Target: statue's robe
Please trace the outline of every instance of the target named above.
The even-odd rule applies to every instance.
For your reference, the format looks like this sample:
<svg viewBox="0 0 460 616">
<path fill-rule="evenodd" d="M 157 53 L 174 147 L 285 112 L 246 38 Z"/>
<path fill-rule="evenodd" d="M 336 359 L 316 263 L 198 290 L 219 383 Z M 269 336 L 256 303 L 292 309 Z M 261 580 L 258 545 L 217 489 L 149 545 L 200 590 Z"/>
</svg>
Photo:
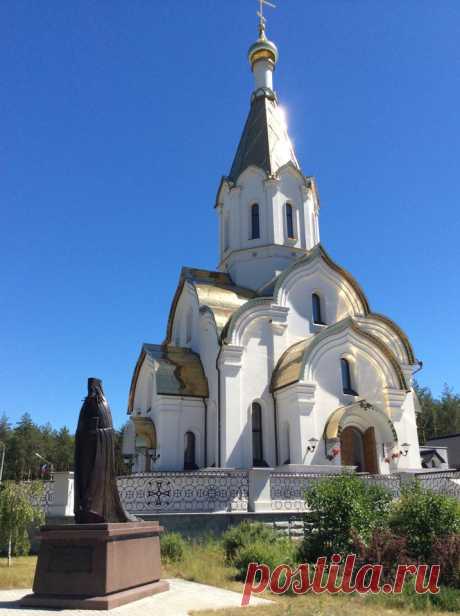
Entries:
<svg viewBox="0 0 460 616">
<path fill-rule="evenodd" d="M 104 395 L 101 382 L 97 379 L 88 379 L 88 395 L 85 399 L 80 412 L 75 442 L 75 503 L 74 510 L 76 524 L 100 523 L 132 521 L 136 519 L 125 511 L 121 502 L 116 481 L 115 464 L 115 438 L 110 409 Z"/>
</svg>

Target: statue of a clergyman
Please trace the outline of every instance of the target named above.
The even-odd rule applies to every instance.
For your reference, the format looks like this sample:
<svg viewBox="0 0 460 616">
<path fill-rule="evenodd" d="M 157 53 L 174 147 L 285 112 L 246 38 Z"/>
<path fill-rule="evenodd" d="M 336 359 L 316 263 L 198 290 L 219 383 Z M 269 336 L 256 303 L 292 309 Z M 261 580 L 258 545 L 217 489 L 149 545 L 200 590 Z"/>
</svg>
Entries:
<svg viewBox="0 0 460 616">
<path fill-rule="evenodd" d="M 125 511 L 121 502 L 116 482 L 115 463 L 115 438 L 110 409 L 103 392 L 101 380 L 94 378 L 88 378 L 88 394 L 84 401 L 80 412 L 76 435 L 75 450 L 75 502 L 74 511 L 76 524 L 82 524 L 136 521 L 135 517 L 131 516 Z"/>
</svg>

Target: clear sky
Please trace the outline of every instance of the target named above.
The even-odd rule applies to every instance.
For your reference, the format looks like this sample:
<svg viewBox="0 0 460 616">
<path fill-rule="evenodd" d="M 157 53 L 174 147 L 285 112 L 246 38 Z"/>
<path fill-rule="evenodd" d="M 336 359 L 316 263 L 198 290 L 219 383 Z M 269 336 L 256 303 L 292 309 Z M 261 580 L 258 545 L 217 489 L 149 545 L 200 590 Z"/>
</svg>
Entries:
<svg viewBox="0 0 460 616">
<path fill-rule="evenodd" d="M 76 2 L 5 0 L 0 3 L 0 407 L 14 422 L 27 410 L 37 422 L 74 427 L 89 376 L 102 377 L 117 426 L 124 422 L 131 375 L 143 341 L 160 344 L 164 337 L 167 316 L 182 265 L 214 269 L 217 264 L 217 221 L 213 206 L 220 177 L 228 172 L 249 107 L 252 79 L 245 52 L 257 36 L 256 0 L 80 0 Z M 304 174 L 317 176 L 321 200 L 320 226 L 322 243 L 333 258 L 351 272 L 363 286 L 372 308 L 393 318 L 407 332 L 424 367 L 417 378 L 439 394 L 445 381 L 460 391 L 459 355 L 460 89 L 460 0 L 277 0 L 277 10 L 268 9 L 268 33 L 281 50 L 274 83 L 288 117 L 289 128 Z"/>
</svg>

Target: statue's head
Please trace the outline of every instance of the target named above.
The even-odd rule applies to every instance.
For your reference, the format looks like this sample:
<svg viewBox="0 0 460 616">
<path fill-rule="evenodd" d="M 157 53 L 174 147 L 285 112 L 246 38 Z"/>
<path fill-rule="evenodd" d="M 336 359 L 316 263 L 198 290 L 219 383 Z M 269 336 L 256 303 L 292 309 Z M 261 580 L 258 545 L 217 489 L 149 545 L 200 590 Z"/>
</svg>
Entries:
<svg viewBox="0 0 460 616">
<path fill-rule="evenodd" d="M 95 395 L 103 397 L 104 395 L 102 385 L 102 381 L 97 378 L 91 377 L 89 378 L 88 379 L 88 395 L 97 394 Z"/>
</svg>

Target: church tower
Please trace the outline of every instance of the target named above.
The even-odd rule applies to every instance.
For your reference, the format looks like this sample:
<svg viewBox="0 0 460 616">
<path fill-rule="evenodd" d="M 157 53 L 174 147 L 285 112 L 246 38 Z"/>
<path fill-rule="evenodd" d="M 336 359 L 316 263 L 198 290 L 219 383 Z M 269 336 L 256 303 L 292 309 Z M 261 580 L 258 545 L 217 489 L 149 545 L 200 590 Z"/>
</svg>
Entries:
<svg viewBox="0 0 460 616">
<path fill-rule="evenodd" d="M 135 471 L 188 471 L 201 468 L 233 469 L 277 467 L 287 471 L 335 472 L 344 469 L 382 475 L 420 467 L 413 374 L 420 366 L 407 336 L 393 320 L 374 311 L 356 279 L 329 256 L 319 240 L 319 201 L 314 178 L 302 174 L 272 80 L 279 56 L 276 45 L 266 38 L 265 21 L 260 10 L 259 37 L 247 52 L 254 80 L 249 112 L 229 174 L 221 180 L 216 200 L 220 232 L 220 254 L 218 271 L 183 266 L 170 308 L 165 339 L 161 344 L 144 343 L 134 370 L 128 402 L 129 423 L 124 434 L 123 452 Z M 229 503 L 213 504 L 228 510 Z M 172 481 L 181 482 L 179 473 Z"/>
<path fill-rule="evenodd" d="M 228 273 L 237 285 L 261 291 L 293 261 L 319 243 L 319 229 L 318 222 L 319 202 L 314 179 L 303 175 L 288 133 L 284 109 L 280 106 L 273 84 L 273 75 L 278 59 L 277 46 L 265 36 L 265 19 L 261 15 L 258 40 L 249 47 L 248 56 L 254 79 L 254 89 L 251 96 L 250 109 L 229 175 L 222 179 L 218 192 L 216 206 L 220 223 L 220 271 Z"/>
</svg>

